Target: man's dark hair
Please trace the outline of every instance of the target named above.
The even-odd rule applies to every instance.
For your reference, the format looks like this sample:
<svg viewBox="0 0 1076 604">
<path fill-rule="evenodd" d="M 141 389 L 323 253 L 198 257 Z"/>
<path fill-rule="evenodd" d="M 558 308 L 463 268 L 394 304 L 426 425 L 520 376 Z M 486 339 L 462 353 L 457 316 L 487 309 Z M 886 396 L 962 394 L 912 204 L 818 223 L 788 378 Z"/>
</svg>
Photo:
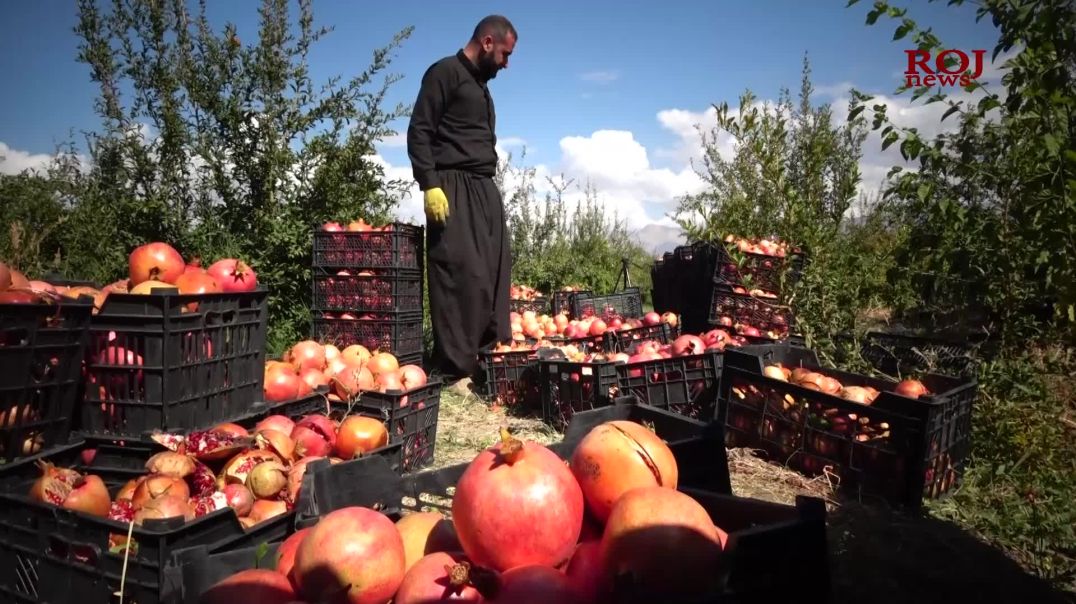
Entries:
<svg viewBox="0 0 1076 604">
<path fill-rule="evenodd" d="M 510 34 L 514 38 L 518 40 L 518 35 L 513 25 L 506 17 L 499 15 L 491 15 L 482 19 L 476 26 L 472 35 L 472 41 L 479 42 L 485 35 L 491 35 L 496 41 L 501 42 Z"/>
</svg>

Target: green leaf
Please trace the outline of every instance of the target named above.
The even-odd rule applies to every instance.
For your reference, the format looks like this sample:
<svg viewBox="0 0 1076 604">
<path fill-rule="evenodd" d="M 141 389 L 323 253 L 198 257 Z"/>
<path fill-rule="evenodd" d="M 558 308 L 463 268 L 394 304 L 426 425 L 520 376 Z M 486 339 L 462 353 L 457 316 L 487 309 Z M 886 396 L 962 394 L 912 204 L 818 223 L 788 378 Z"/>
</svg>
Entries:
<svg viewBox="0 0 1076 604">
<path fill-rule="evenodd" d="M 858 105 L 852 109 L 849 113 L 848 120 L 850 122 L 855 120 L 865 109 L 865 105 Z"/>
<path fill-rule="evenodd" d="M 892 39 L 894 41 L 900 40 L 906 36 L 911 30 L 915 24 L 907 20 L 905 20 L 901 25 L 896 28 L 894 35 Z"/>
<path fill-rule="evenodd" d="M 1046 133 L 1043 137 L 1043 141 L 1050 156 L 1056 156 L 1059 151 L 1059 144 L 1057 139 L 1053 133 Z"/>
<path fill-rule="evenodd" d="M 882 144 L 882 148 L 883 152 L 886 149 L 899 139 L 899 136 L 897 132 L 890 132 L 884 139 Z"/>
<path fill-rule="evenodd" d="M 850 7 L 855 4 L 859 2 L 859 0 L 848 0 L 847 5 L 846 3 L 846 8 Z"/>
<path fill-rule="evenodd" d="M 954 104 L 941 116 L 941 121 L 943 121 L 952 114 L 960 110 L 959 104 Z"/>
<path fill-rule="evenodd" d="M 920 200 L 921 201 L 925 202 L 929 196 L 931 187 L 928 183 L 924 183 L 919 186 L 917 190 L 917 194 Z"/>
</svg>

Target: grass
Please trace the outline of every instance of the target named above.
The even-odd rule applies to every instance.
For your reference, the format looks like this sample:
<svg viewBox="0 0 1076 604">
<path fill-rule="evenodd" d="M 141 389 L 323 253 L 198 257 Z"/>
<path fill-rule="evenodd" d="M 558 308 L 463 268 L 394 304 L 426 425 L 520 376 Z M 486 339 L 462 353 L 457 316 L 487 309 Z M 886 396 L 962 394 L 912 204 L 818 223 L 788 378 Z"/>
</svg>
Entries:
<svg viewBox="0 0 1076 604">
<path fill-rule="evenodd" d="M 961 521 L 952 506 L 960 506 L 965 514 L 983 514 L 982 510 L 967 503 L 965 493 L 930 506 L 921 514 L 910 514 L 875 504 L 868 505 L 842 497 L 827 477 L 809 478 L 789 469 L 764 461 L 745 448 L 729 450 L 729 469 L 734 495 L 791 504 L 799 494 L 819 497 L 827 502 L 830 569 L 834 602 L 921 603 L 936 602 L 950 604 L 958 598 L 979 602 L 1002 601 L 1047 603 L 1076 601 L 1076 590 L 1061 581 L 1046 582 L 1032 574 L 1020 556 L 981 537 L 973 521 Z M 499 438 L 499 429 L 506 424 L 514 434 L 545 444 L 558 442 L 562 435 L 538 419 L 512 416 L 502 408 L 494 408 L 478 396 L 463 397 L 447 391 L 442 394 L 434 464 L 435 468 L 467 462 Z"/>
</svg>

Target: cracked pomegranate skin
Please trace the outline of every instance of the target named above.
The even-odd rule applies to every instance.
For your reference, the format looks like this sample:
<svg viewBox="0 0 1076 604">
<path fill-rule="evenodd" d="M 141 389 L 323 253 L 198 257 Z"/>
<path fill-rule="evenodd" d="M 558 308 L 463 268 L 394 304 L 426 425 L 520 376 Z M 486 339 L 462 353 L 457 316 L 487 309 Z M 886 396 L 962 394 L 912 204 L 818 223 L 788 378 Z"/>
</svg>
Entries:
<svg viewBox="0 0 1076 604">
<path fill-rule="evenodd" d="M 555 566 L 565 561 L 572 555 L 582 529 L 584 505 L 583 491 L 564 461 L 549 449 L 533 442 L 526 442 L 513 462 L 500 453 L 508 441 L 503 441 L 477 455 L 458 481 L 452 509 L 453 520 L 459 541 L 465 553 L 478 565 L 502 572 L 519 566 L 538 565 Z"/>
</svg>

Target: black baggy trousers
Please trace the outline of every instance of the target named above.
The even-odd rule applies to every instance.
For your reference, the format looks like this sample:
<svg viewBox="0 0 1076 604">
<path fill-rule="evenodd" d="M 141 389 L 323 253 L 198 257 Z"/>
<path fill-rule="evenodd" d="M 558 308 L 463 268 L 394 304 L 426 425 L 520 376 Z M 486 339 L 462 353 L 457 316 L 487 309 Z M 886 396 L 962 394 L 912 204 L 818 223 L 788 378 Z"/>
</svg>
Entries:
<svg viewBox="0 0 1076 604">
<path fill-rule="evenodd" d="M 430 314 L 434 338 L 433 369 L 448 379 L 476 376 L 479 349 L 511 338 L 509 297 L 510 293 L 511 261 L 507 224 L 500 192 L 493 179 L 463 171 L 445 170 L 439 172 L 449 208 L 449 215 L 444 225 L 427 220 L 427 272 Z"/>
</svg>

